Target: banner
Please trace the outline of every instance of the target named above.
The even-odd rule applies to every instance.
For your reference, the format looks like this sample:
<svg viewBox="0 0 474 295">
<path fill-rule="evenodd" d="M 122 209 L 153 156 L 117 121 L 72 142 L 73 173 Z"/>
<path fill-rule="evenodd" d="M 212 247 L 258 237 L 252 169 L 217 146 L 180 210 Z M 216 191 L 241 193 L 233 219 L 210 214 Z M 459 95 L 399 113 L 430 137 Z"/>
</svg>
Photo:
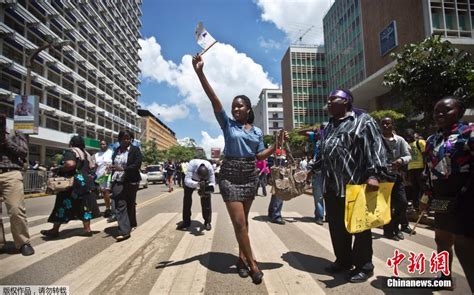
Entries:
<svg viewBox="0 0 474 295">
<path fill-rule="evenodd" d="M 196 28 L 195 33 L 195 37 L 198 44 L 200 46 L 203 48 L 203 52 L 200 54 L 202 54 L 206 51 L 217 42 L 207 31 L 204 27 L 202 23 L 203 22 L 199 22 Z"/>
<path fill-rule="evenodd" d="M 14 130 L 27 134 L 38 134 L 39 116 L 39 101 L 38 96 L 30 95 L 31 96 L 20 95 L 16 95 L 14 103 Z"/>
</svg>

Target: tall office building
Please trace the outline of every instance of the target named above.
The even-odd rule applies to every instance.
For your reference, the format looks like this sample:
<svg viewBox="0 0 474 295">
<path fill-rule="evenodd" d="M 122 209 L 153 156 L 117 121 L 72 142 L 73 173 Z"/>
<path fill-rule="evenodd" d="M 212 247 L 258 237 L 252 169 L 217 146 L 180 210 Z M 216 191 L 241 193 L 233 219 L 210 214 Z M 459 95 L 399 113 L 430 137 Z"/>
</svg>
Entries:
<svg viewBox="0 0 474 295">
<path fill-rule="evenodd" d="M 326 57 L 325 56 L 328 81 L 330 91 L 336 88 L 349 88 L 361 81 L 365 78 L 363 42 L 360 0 L 336 0 L 323 19 L 324 38 Z"/>
<path fill-rule="evenodd" d="M 457 47 L 474 53 L 474 0 L 380 0 L 376 1 L 368 0 L 336 0 L 324 18 L 325 49 L 327 53 L 327 61 L 328 81 L 331 90 L 339 87 L 350 89 L 355 97 L 355 106 L 369 110 L 396 108 L 402 102 L 395 97 L 390 97 L 389 88 L 382 85 L 384 74 L 395 66 L 394 60 L 390 57 L 390 53 L 401 51 L 406 44 L 417 43 L 432 35 L 440 35 L 444 40 L 448 40 Z"/>
<path fill-rule="evenodd" d="M 30 160 L 38 160 L 46 164 L 51 157 L 63 148 L 67 147 L 71 134 L 79 134 L 85 137 L 89 148 L 98 147 L 97 139 L 106 139 L 109 143 L 114 140 L 120 130 L 127 129 L 135 133 L 140 131 L 137 109 L 139 62 L 138 56 L 140 32 L 141 0 L 99 1 L 72 1 L 50 0 L 41 1 L 19 0 L 17 1 L 4 1 L 0 6 L 0 94 L 1 98 L 0 107 L 8 112 L 9 117 L 13 117 L 13 105 L 11 98 L 15 95 L 24 93 L 27 70 L 27 61 L 36 49 L 48 43 L 56 44 L 60 41 L 69 41 L 69 45 L 60 48 L 50 47 L 40 52 L 32 62 L 32 73 L 31 94 L 39 96 L 40 120 L 39 135 L 30 136 Z M 8 126 L 12 127 L 12 121 L 8 119 Z"/>
<path fill-rule="evenodd" d="M 328 93 L 326 69 L 325 68 L 325 55 L 323 46 L 295 45 L 290 45 L 281 62 L 282 76 L 283 98 L 284 128 L 289 130 L 306 125 L 312 125 L 318 123 L 322 123 L 328 120 L 327 112 L 323 109 L 326 102 Z"/>
<path fill-rule="evenodd" d="M 284 128 L 283 125 L 283 106 L 282 89 L 263 89 L 259 95 L 259 99 L 257 105 L 253 107 L 255 115 L 255 120 L 254 124 L 258 127 L 263 131 L 264 135 L 273 135 L 274 131 L 277 131 Z"/>
</svg>

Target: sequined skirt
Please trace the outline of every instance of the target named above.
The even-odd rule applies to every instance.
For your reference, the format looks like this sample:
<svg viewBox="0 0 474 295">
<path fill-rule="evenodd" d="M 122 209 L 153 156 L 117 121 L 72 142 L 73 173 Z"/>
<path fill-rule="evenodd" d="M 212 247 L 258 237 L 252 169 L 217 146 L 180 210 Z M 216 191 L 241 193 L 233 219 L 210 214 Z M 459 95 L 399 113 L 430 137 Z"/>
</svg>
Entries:
<svg viewBox="0 0 474 295">
<path fill-rule="evenodd" d="M 226 157 L 223 161 L 220 172 L 219 181 L 220 192 L 223 198 L 224 202 L 241 201 L 252 199 L 255 197 L 258 184 L 258 175 L 255 163 L 255 158 L 234 158 Z"/>
</svg>

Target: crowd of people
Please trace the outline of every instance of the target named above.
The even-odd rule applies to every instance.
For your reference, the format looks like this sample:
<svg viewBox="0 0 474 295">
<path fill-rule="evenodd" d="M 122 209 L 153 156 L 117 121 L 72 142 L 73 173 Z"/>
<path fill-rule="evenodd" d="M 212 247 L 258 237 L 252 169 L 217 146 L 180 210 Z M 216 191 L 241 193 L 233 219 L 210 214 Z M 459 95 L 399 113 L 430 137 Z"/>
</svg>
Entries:
<svg viewBox="0 0 474 295">
<path fill-rule="evenodd" d="M 312 186 L 314 201 L 314 222 L 319 225 L 327 221 L 336 260 L 324 268 L 329 274 L 345 272 L 350 283 L 366 282 L 374 273 L 372 235 L 370 229 L 354 234 L 347 231 L 344 219 L 347 184 L 365 184 L 367 191 L 377 191 L 381 182 L 394 182 L 391 194 L 391 221 L 383 227 L 384 238 L 399 241 L 405 239 L 404 233 L 415 234 L 408 221 L 407 212 L 409 205 L 420 214 L 435 210 L 435 239 L 438 252 L 447 251 L 452 264 L 453 246 L 470 286 L 474 291 L 474 257 L 468 253 L 474 245 L 474 215 L 469 212 L 474 204 L 474 126 L 460 121 L 466 109 L 460 99 L 450 96 L 442 99 L 436 103 L 432 114 L 439 129 L 425 140 L 412 129 L 398 133 L 392 117 L 383 118 L 378 122 L 368 114 L 354 107 L 354 96 L 349 90 L 337 89 L 328 94 L 327 106 L 330 119 L 326 126 L 308 133 L 309 140 L 313 145 L 313 152 L 309 160 L 303 159 L 299 168 L 308 172 L 307 182 Z M 267 182 L 270 173 L 269 166 L 285 164 L 285 153 L 274 145 L 264 147 L 262 131 L 253 124 L 255 117 L 249 97 L 237 95 L 232 102 L 230 119 L 204 73 L 204 63 L 200 55 L 195 55 L 192 64 L 202 86 L 212 105 L 215 115 L 225 137 L 224 161 L 212 164 L 205 160 L 195 159 L 188 162 L 174 162 L 170 159 L 163 167 L 164 177 L 169 193 L 176 184 L 184 188 L 182 220 L 176 229 L 187 230 L 191 225 L 192 194 L 196 189 L 201 201 L 204 230 L 211 230 L 211 194 L 217 184 L 232 223 L 238 245 L 237 273 L 244 278 L 250 276 L 254 284 L 261 284 L 264 275 L 252 250 L 249 235 L 249 212 L 260 187 L 263 196 L 267 196 Z M 105 217 L 118 222 L 117 241 L 127 240 L 137 226 L 136 213 L 136 198 L 142 163 L 142 155 L 139 148 L 132 144 L 133 134 L 121 130 L 113 150 L 109 150 L 107 142 L 100 141 L 101 151 L 92 156 L 86 151 L 83 138 L 79 136 L 72 137 L 69 149 L 64 152 L 61 163 L 53 169 L 57 175 L 74 179 L 71 187 L 57 193 L 55 204 L 48 221 L 53 224 L 51 229 L 40 231 L 46 238 L 57 238 L 60 234 L 60 226 L 72 220 L 81 220 L 83 224 L 83 235 L 92 236 L 91 219 L 100 216 L 95 194 L 97 185 L 105 203 Z M 9 134 L 2 122 L 0 142 L 1 162 L 0 192 L 11 217 L 12 232 L 16 248 L 24 255 L 35 254 L 29 240 L 21 173 L 27 150 L 26 142 L 20 133 Z M 285 224 L 281 214 L 283 202 L 272 189 L 268 212 L 269 219 L 276 224 Z M 278 135 L 281 140 L 288 140 L 288 133 L 283 130 Z M 5 243 L 2 223 L 0 237 L 0 247 Z M 266 159 L 275 154 L 270 165 Z M 440 278 L 451 279 L 450 275 L 443 274 Z"/>
</svg>

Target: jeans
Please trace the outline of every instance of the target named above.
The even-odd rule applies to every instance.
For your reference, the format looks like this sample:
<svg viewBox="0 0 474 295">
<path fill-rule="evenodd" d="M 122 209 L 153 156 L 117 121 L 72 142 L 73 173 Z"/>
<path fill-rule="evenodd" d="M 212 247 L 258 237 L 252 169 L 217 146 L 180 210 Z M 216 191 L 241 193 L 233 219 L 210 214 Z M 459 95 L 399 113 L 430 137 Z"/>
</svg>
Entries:
<svg viewBox="0 0 474 295">
<path fill-rule="evenodd" d="M 267 175 L 263 173 L 260 175 L 259 176 L 259 185 L 257 187 L 257 195 L 258 193 L 258 187 L 261 186 L 262 188 L 262 192 L 265 197 L 267 194 L 266 188 L 267 182 Z"/>
<path fill-rule="evenodd" d="M 283 200 L 279 198 L 272 194 L 268 209 L 268 216 L 273 220 L 281 219 L 282 218 L 281 213 L 283 204 Z"/>
<path fill-rule="evenodd" d="M 322 188 L 323 183 L 323 179 L 321 171 L 317 171 L 319 172 L 315 172 L 312 176 L 312 191 L 314 200 L 315 208 L 314 215 L 316 220 L 321 220 L 321 222 L 324 218 L 324 210 L 325 212 Z"/>
</svg>

